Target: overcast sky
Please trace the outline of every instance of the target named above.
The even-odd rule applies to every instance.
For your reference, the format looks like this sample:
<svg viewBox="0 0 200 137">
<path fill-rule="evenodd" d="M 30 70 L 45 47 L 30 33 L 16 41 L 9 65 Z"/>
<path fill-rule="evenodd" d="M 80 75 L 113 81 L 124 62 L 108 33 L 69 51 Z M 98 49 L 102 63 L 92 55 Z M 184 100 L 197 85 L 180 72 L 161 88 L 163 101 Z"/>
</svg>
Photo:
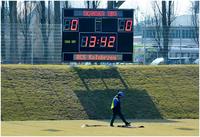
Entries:
<svg viewBox="0 0 200 137">
<path fill-rule="evenodd" d="M 127 9 L 136 9 L 138 6 L 140 10 L 139 9 L 138 16 L 139 20 L 142 20 L 145 15 L 153 15 L 152 6 L 151 4 L 152 0 L 126 0 L 120 8 Z M 181 15 L 190 14 L 190 13 L 189 9 L 191 5 L 191 1 L 189 0 L 175 0 L 175 12 L 177 15 Z M 78 0 L 70 0 L 72 7 L 77 8 L 85 7 L 83 0 L 82 1 Z M 106 8 L 107 0 L 101 0 L 100 8 Z M 162 1 L 160 0 L 159 0 L 160 2 Z"/>
<path fill-rule="evenodd" d="M 140 21 L 144 20 L 144 17 L 148 15 L 154 16 L 153 15 L 152 4 L 151 4 L 153 0 L 125 0 L 125 2 L 119 7 L 122 9 L 137 9 L 139 8 L 138 12 L 135 12 L 135 18 L 136 16 L 138 17 L 138 21 Z M 191 14 L 190 8 L 191 6 L 191 0 L 174 0 L 175 2 L 175 13 L 177 16 Z M 67 0 L 70 1 L 71 8 L 84 8 L 86 7 L 85 2 L 87 0 Z M 100 1 L 100 5 L 99 8 L 107 8 L 107 1 L 109 0 L 98 0 Z M 156 0 L 160 3 L 161 3 L 161 0 Z M 21 1 L 23 2 L 23 0 L 18 0 L 18 2 Z M 49 0 L 45 0 L 46 2 Z M 64 0 L 59 0 L 62 1 Z"/>
</svg>

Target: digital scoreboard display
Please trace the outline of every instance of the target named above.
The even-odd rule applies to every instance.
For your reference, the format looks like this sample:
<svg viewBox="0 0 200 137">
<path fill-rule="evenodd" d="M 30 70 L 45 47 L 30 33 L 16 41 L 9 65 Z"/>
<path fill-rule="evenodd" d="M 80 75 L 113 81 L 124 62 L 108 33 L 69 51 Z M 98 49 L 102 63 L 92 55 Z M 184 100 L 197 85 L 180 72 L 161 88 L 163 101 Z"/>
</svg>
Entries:
<svg viewBox="0 0 200 137">
<path fill-rule="evenodd" d="M 113 10 L 101 9 L 63 9 L 62 28 L 62 62 L 79 61 L 93 61 L 100 62 L 98 61 L 115 62 L 132 62 L 133 56 L 133 10 L 111 9 Z"/>
</svg>

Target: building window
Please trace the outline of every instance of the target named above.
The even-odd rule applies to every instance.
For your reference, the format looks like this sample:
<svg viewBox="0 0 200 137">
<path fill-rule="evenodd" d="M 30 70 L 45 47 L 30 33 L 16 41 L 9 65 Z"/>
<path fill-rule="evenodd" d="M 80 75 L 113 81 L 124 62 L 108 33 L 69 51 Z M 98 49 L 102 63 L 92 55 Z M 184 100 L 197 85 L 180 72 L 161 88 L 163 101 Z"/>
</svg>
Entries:
<svg viewBox="0 0 200 137">
<path fill-rule="evenodd" d="M 199 54 L 197 52 L 196 57 L 197 58 L 199 58 Z"/>
<path fill-rule="evenodd" d="M 190 38 L 194 38 L 195 37 L 194 33 L 195 35 L 195 30 L 194 29 L 190 30 L 192 29 L 188 30 L 182 30 L 182 38 L 188 38 L 186 39 Z"/>
<path fill-rule="evenodd" d="M 182 30 L 182 38 L 186 38 L 186 30 Z"/>
<path fill-rule="evenodd" d="M 171 57 L 176 57 L 176 54 L 175 53 L 171 53 L 170 56 Z"/>
<path fill-rule="evenodd" d="M 176 57 L 180 57 L 180 53 L 176 53 L 175 57 L 176 55 Z"/>
<path fill-rule="evenodd" d="M 180 30 L 176 30 L 176 38 L 180 38 Z"/>
<path fill-rule="evenodd" d="M 191 58 L 195 59 L 196 58 L 198 57 L 198 54 L 193 53 L 192 55 L 191 53 Z"/>
</svg>

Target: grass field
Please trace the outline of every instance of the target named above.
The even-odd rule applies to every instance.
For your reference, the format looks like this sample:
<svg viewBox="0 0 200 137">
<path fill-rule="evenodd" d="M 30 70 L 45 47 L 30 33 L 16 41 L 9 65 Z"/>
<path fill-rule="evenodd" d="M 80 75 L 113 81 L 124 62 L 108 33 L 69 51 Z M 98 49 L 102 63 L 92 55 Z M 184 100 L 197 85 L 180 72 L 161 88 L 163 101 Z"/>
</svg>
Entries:
<svg viewBox="0 0 200 137">
<path fill-rule="evenodd" d="M 91 120 L 73 120 L 51 121 L 10 121 L 2 122 L 2 135 L 5 136 L 45 136 L 43 135 L 50 136 L 68 136 L 66 135 L 74 136 L 72 135 L 81 136 L 90 136 L 88 135 L 95 136 L 159 136 L 198 136 L 199 134 L 199 121 L 196 119 L 171 119 L 167 120 L 135 120 L 131 121 L 133 125 L 138 126 L 143 124 L 144 128 L 130 128 L 110 127 L 108 126 L 109 124 L 107 120 L 103 121 Z M 85 127 L 83 128 L 80 126 L 84 124 L 95 125 L 100 125 L 97 127 Z M 123 124 L 119 121 L 116 121 L 115 125 L 119 124 Z"/>
<path fill-rule="evenodd" d="M 112 67 L 106 66 L 86 66 L 72 67 L 65 65 L 1 65 L 1 94 L 2 100 L 1 104 L 2 120 L 4 121 L 37 120 L 61 120 L 94 119 L 109 119 L 111 114 L 110 106 L 113 96 L 117 93 L 116 89 L 121 89 L 125 91 L 126 97 L 122 101 L 123 111 L 127 118 L 132 119 L 181 119 L 189 118 L 187 119 L 199 118 L 199 69 L 198 65 L 148 66 L 142 66 L 128 65 Z"/>
<path fill-rule="evenodd" d="M 199 65 L 147 66 L 128 65 L 112 67 L 106 66 L 84 66 L 72 67 L 65 65 L 1 65 L 1 119 L 2 135 L 6 136 L 13 135 L 25 135 L 29 136 L 40 135 L 56 136 L 69 135 L 105 135 L 109 136 L 114 135 L 121 135 L 125 136 L 129 135 L 144 136 L 149 135 L 172 136 L 197 136 L 199 131 L 198 119 L 199 117 Z M 109 121 L 103 119 L 109 119 L 111 116 L 110 104 L 113 97 L 117 92 L 117 88 L 125 91 L 125 97 L 121 100 L 124 115 L 129 119 L 133 119 L 133 124 L 137 126 L 142 125 L 146 128 L 129 128 L 109 127 Z M 96 127 L 89 127 L 81 128 L 82 124 L 101 125 Z"/>
</svg>

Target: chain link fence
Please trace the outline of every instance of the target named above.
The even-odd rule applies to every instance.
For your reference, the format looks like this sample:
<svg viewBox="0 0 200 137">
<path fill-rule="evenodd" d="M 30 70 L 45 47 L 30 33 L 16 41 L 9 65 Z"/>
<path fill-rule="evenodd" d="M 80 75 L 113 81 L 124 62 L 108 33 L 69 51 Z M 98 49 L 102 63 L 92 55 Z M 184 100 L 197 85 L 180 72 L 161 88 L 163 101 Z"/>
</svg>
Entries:
<svg viewBox="0 0 200 137">
<path fill-rule="evenodd" d="M 62 64 L 62 24 L 43 24 L 43 25 L 35 23 L 30 25 L 22 24 L 1 24 L 1 63 L 4 64 Z M 170 33 L 168 56 L 168 64 L 193 64 L 199 57 L 199 50 L 198 45 L 189 47 L 185 45 L 185 43 L 188 45 L 194 44 L 192 38 L 193 37 L 189 38 L 191 30 L 187 29 L 181 31 L 177 31 L 174 28 L 173 32 L 175 33 Z M 155 32 L 150 30 L 143 30 L 143 36 L 141 36 L 139 42 L 134 38 L 133 62 L 135 64 L 150 64 L 156 59 L 162 57 L 159 47 L 156 43 L 153 37 Z"/>
<path fill-rule="evenodd" d="M 158 30 L 155 26 L 149 26 L 147 27 L 143 27 L 140 36 L 135 36 L 134 39 L 134 62 L 136 62 L 140 64 L 151 64 L 154 60 L 158 60 L 157 62 L 161 61 L 164 53 L 165 54 L 166 54 L 168 61 L 167 59 L 167 64 L 191 64 L 198 63 L 199 53 L 199 41 L 198 43 L 199 31 L 195 27 L 189 26 L 176 26 L 170 27 L 169 32 L 163 32 L 163 30 L 162 29 Z M 167 49 L 163 50 L 165 46 L 163 46 L 165 41 L 167 41 L 168 45 Z M 168 38 L 164 40 L 164 38 Z"/>
<path fill-rule="evenodd" d="M 5 63 L 5 64 L 9 63 L 22 64 L 60 64 L 61 62 L 62 40 L 62 29 L 60 24 L 36 25 L 31 25 L 31 23 L 28 27 L 26 24 L 3 24 L 1 30 L 1 63 Z"/>
</svg>

